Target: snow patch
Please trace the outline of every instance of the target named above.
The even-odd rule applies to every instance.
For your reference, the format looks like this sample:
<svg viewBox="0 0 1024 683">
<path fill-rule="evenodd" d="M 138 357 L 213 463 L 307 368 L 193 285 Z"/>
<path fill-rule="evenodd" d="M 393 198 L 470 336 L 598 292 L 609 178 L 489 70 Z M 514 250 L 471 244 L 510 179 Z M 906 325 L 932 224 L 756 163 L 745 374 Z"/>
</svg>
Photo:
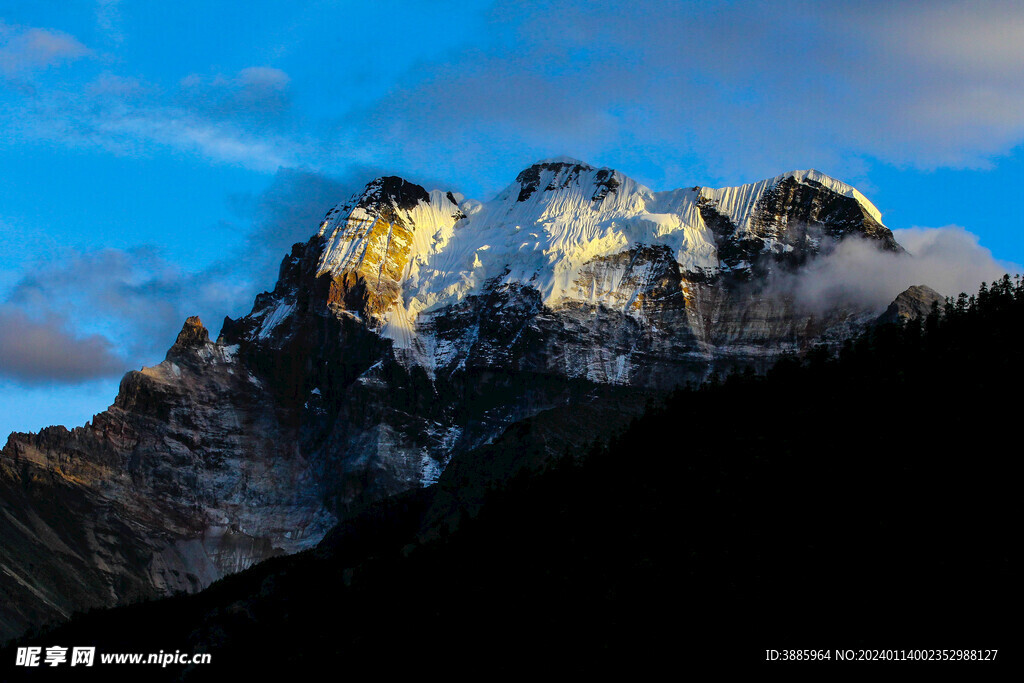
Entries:
<svg viewBox="0 0 1024 683">
<path fill-rule="evenodd" d="M 261 327 L 256 336 L 260 339 L 264 339 L 268 338 L 275 328 L 295 310 L 296 306 L 296 302 L 291 302 L 281 301 L 272 309 L 267 313 L 263 319 Z"/>
<path fill-rule="evenodd" d="M 452 451 L 457 440 L 461 437 L 462 429 L 457 426 L 451 426 L 443 429 L 440 434 L 441 442 L 439 452 L 444 453 L 443 460 L 439 461 L 430 455 L 427 449 L 422 450 L 420 465 L 420 485 L 426 487 L 436 483 L 450 460 Z M 438 436 L 437 431 L 431 431 L 431 435 Z"/>
</svg>

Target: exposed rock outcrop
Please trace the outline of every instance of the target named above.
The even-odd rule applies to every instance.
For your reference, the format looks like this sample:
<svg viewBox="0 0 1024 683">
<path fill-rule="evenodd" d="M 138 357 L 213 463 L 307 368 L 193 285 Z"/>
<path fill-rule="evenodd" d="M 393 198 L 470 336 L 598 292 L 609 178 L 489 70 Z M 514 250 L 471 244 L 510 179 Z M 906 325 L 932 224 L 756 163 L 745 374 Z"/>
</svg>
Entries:
<svg viewBox="0 0 1024 683">
<path fill-rule="evenodd" d="M 881 323 L 895 323 L 925 317 L 932 311 L 934 306 L 941 306 L 945 300 L 943 296 L 933 289 L 925 285 L 916 285 L 910 287 L 898 295 L 878 320 Z"/>
</svg>

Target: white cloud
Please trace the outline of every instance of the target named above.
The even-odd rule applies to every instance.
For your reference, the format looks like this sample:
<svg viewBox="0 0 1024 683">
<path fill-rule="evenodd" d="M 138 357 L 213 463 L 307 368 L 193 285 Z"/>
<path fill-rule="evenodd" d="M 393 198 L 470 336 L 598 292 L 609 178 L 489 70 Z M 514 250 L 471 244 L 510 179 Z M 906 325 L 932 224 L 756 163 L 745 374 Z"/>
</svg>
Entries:
<svg viewBox="0 0 1024 683">
<path fill-rule="evenodd" d="M 95 334 L 79 335 L 70 329 L 67 320 L 55 315 L 47 315 L 41 319 L 29 315 L 14 306 L 0 306 L 0 379 L 9 379 L 22 384 L 58 383 L 77 383 L 124 372 L 125 362 L 117 357 L 112 343 L 103 336 Z"/>
<path fill-rule="evenodd" d="M 288 73 L 268 64 L 253 64 L 236 72 L 186 74 L 168 88 L 144 87 L 130 96 L 109 90 L 120 74 L 99 75 L 83 94 L 70 83 L 25 105 L 33 124 L 13 120 L 9 128 L 78 144 L 85 142 L 134 151 L 155 144 L 185 150 L 210 159 L 266 171 L 297 163 L 336 169 L 339 158 L 423 169 L 457 180 L 484 155 L 507 167 L 562 151 L 600 163 L 648 166 L 652 157 L 665 169 L 684 169 L 682 181 L 730 184 L 771 176 L 786 168 L 820 167 L 847 178 L 860 177 L 870 159 L 918 167 L 982 167 L 1024 142 L 1024 89 L 1018 65 L 1024 62 L 1024 4 L 998 1 L 813 3 L 802 0 L 691 3 L 639 0 L 627 4 L 594 0 L 494 6 L 487 25 L 472 38 L 416 63 L 378 101 L 354 109 L 341 89 L 330 106 L 299 110 L 292 104 L 297 86 Z M 3 28 L 12 38 L 0 53 L 0 72 L 41 67 L 88 54 L 78 40 L 54 30 Z M 117 2 L 102 1 L 95 5 L 100 29 L 118 30 Z"/>
<path fill-rule="evenodd" d="M 1018 2 L 904 2 L 812 3 L 803 1 L 687 3 L 641 0 L 624 5 L 618 2 L 521 3 L 494 11 L 493 32 L 481 34 L 478 42 L 432 63 L 419 64 L 381 100 L 344 120 L 355 131 L 346 141 L 421 160 L 462 155 L 467 162 L 491 149 L 564 149 L 589 159 L 604 158 L 627 164 L 631 155 L 665 160 L 688 155 L 725 183 L 771 176 L 785 168 L 824 167 L 849 178 L 863 169 L 865 157 L 918 167 L 980 167 L 1024 141 L 1024 87 L 1018 66 L 1024 62 L 1024 6 Z"/>
<path fill-rule="evenodd" d="M 298 161 L 293 154 L 291 140 L 249 134 L 228 123 L 208 121 L 193 117 L 183 112 L 158 108 L 149 110 L 141 109 L 108 114 L 91 122 L 95 132 L 107 137 L 114 143 L 136 144 L 150 142 L 197 154 L 215 161 L 238 165 L 260 171 L 272 172 L 283 166 L 295 165 Z"/>
<path fill-rule="evenodd" d="M 284 115 L 291 105 L 290 76 L 282 70 L 265 66 L 246 67 L 233 76 L 216 75 L 209 77 L 198 74 L 191 74 L 181 79 L 177 102 L 191 111 L 217 118 L 226 118 L 256 120 Z"/>
<path fill-rule="evenodd" d="M 989 250 L 979 244 L 978 237 L 958 225 L 938 228 L 916 228 L 894 231 L 895 239 L 907 249 L 908 255 L 879 250 L 875 241 L 852 238 L 844 240 L 833 252 L 810 263 L 798 274 L 776 277 L 769 286 L 782 293 L 792 295 L 798 304 L 816 311 L 824 311 L 837 303 L 848 302 L 883 310 L 900 292 L 913 285 L 927 285 L 946 297 L 955 297 L 961 292 L 976 293 L 982 281 L 990 283 L 1008 273 L 1022 272 L 1021 266 L 997 261 Z"/>
<path fill-rule="evenodd" d="M 288 86 L 291 80 L 287 73 L 280 69 L 262 66 L 260 67 L 248 67 L 240 70 L 237 76 L 237 81 L 242 84 L 248 87 L 252 87 L 261 88 L 269 90 L 283 90 Z"/>
</svg>

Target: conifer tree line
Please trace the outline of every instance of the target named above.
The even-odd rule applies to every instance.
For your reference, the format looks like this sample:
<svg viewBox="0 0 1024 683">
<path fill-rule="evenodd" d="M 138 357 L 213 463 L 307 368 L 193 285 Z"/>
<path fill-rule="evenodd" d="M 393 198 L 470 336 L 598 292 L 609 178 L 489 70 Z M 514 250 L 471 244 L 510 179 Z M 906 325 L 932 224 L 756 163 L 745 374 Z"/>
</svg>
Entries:
<svg viewBox="0 0 1024 683">
<path fill-rule="evenodd" d="M 990 285 L 983 282 L 976 294 L 961 293 L 955 297 L 946 297 L 944 304 L 936 303 L 928 315 L 873 327 L 854 338 L 846 340 L 837 351 L 824 345 L 816 346 L 802 356 L 788 355 L 779 360 L 763 377 L 757 377 L 749 370 L 733 373 L 724 379 L 715 376 L 701 388 L 711 391 L 724 385 L 734 386 L 745 383 L 767 381 L 781 387 L 799 376 L 808 381 L 817 376 L 820 381 L 835 380 L 837 376 L 862 384 L 877 382 L 885 385 L 923 383 L 927 386 L 939 376 L 950 382 L 973 373 L 998 373 L 988 378 L 995 382 L 999 372 L 1019 372 L 1020 354 L 1017 350 L 1024 338 L 1024 276 L 1006 274 Z M 974 381 L 986 381 L 984 377 L 976 377 Z"/>
</svg>

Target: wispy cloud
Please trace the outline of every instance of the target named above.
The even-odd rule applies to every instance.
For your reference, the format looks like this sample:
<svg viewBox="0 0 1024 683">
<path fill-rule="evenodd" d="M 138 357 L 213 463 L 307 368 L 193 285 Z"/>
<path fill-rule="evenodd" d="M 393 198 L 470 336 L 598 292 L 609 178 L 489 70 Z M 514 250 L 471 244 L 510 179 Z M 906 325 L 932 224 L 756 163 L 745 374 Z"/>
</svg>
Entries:
<svg viewBox="0 0 1024 683">
<path fill-rule="evenodd" d="M 284 137 L 254 135 L 230 123 L 212 121 L 183 111 L 160 108 L 135 108 L 125 110 L 105 112 L 101 117 L 88 121 L 90 137 L 99 138 L 104 144 L 122 149 L 137 149 L 149 143 L 195 154 L 214 161 L 237 165 L 259 171 L 272 172 L 283 166 L 293 165 L 298 162 L 297 144 Z"/>
<path fill-rule="evenodd" d="M 2 117 L 8 130 L 23 137 L 50 140 L 72 146 L 98 147 L 117 154 L 144 155 L 167 149 L 192 154 L 214 162 L 236 165 L 264 172 L 273 172 L 282 166 L 297 166 L 312 147 L 284 115 L 291 106 L 286 72 L 268 67 L 249 67 L 230 77 L 189 75 L 170 91 L 139 79 L 106 72 L 99 73 L 79 88 L 36 88 L 22 99 L 20 109 L 10 109 Z"/>
<path fill-rule="evenodd" d="M 230 202 L 245 234 L 239 246 L 199 272 L 186 271 L 163 255 L 158 247 L 112 248 L 81 252 L 59 250 L 32 264 L 24 275 L 12 285 L 7 301 L 0 303 L 0 376 L 25 384 L 48 382 L 75 383 L 98 377 L 116 377 L 129 368 L 159 362 L 188 315 L 199 315 L 215 336 L 225 315 L 237 316 L 248 312 L 256 292 L 273 286 L 281 262 L 293 243 L 307 241 L 315 232 L 327 209 L 348 197 L 376 172 L 367 168 L 347 178 L 333 178 L 307 171 L 281 168 L 263 193 L 231 196 Z"/>
<path fill-rule="evenodd" d="M 1024 88 L 1019 75 L 1024 56 L 1024 6 L 1014 2 L 898 2 L 816 3 L 803 1 L 686 3 L 640 0 L 625 6 L 617 2 L 526 2 L 494 10 L 491 31 L 476 44 L 414 69 L 379 102 L 348 115 L 346 126 L 355 141 L 371 141 L 378 149 L 420 159 L 463 157 L 458 163 L 491 151 L 552 149 L 628 166 L 633 159 L 660 158 L 668 165 L 681 156 L 727 182 L 770 176 L 782 169 L 816 165 L 848 176 L 862 173 L 866 158 L 922 168 L 981 166 L 1024 141 Z"/>
<path fill-rule="evenodd" d="M 96 144 L 132 155 L 164 147 L 269 173 L 281 165 L 339 172 L 352 160 L 444 175 L 452 182 L 494 190 L 495 178 L 480 180 L 474 168 L 481 157 L 508 171 L 541 156 L 565 153 L 627 169 L 657 160 L 670 182 L 739 182 L 770 176 L 784 169 L 817 166 L 848 178 L 861 176 L 872 159 L 920 168 L 984 166 L 1024 142 L 1024 90 L 1017 66 L 1024 61 L 1024 6 L 1014 2 L 892 2 L 817 3 L 800 0 L 690 3 L 644 0 L 629 3 L 571 0 L 494 5 L 477 33 L 412 64 L 376 101 L 352 96 L 341 86 L 333 100 L 311 96 L 309 80 L 296 80 L 276 65 L 256 63 L 234 72 L 183 73 L 173 82 L 145 84 L 130 96 L 104 88 L 127 75 L 96 72 L 87 82 L 62 82 L 36 93 L 14 115 L 13 130 L 75 145 Z M 0 60 L 3 72 L 43 67 L 89 54 L 80 41 L 60 31 L 4 27 L 10 38 Z M 117 32 L 117 3 L 96 4 L 98 25 Z M 310 48 L 311 59 L 328 58 Z M 659 177 L 641 178 L 661 187 Z M 313 100 L 321 106 L 296 106 Z"/>
<path fill-rule="evenodd" d="M 16 308 L 37 319 L 60 320 L 65 328 L 79 336 L 100 335 L 127 360 L 133 363 L 143 358 L 150 362 L 172 341 L 176 326 L 181 326 L 184 302 L 191 297 L 202 298 L 205 293 L 193 277 L 173 265 L 152 248 L 104 249 L 81 253 L 58 253 L 47 261 L 37 262 L 12 289 L 6 304 L 11 309 Z"/>
<path fill-rule="evenodd" d="M 939 228 L 916 228 L 894 231 L 894 235 L 909 253 L 901 254 L 880 250 L 876 241 L 847 238 L 832 252 L 810 263 L 798 273 L 776 277 L 768 286 L 777 293 L 791 296 L 800 305 L 821 313 L 839 304 L 848 303 L 882 310 L 901 292 L 913 285 L 927 285 L 946 297 L 956 297 L 960 292 L 975 293 L 983 281 L 990 283 L 1008 273 L 1021 273 L 1021 265 L 998 261 L 988 249 L 979 244 L 978 237 L 959 226 L 946 226 Z"/>
<path fill-rule="evenodd" d="M 243 306 L 251 303 L 253 295 L 262 288 L 273 288 L 280 264 L 294 243 L 307 241 L 316 232 L 328 209 L 344 200 L 376 175 L 381 175 L 380 170 L 367 167 L 353 171 L 347 176 L 329 176 L 308 170 L 280 168 L 265 190 L 257 194 L 232 195 L 230 203 L 236 215 L 243 221 L 246 237 L 237 251 L 227 255 L 211 268 L 211 275 L 232 281 L 245 283 L 247 290 L 239 303 Z"/>
<path fill-rule="evenodd" d="M 291 105 L 290 78 L 283 70 L 265 66 L 244 68 L 232 76 L 217 75 L 210 77 L 192 73 L 180 81 L 180 88 L 177 98 L 182 106 L 194 112 L 201 112 L 218 119 L 233 119 L 240 118 L 256 123 L 280 117 L 286 114 Z"/>
<path fill-rule="evenodd" d="M 118 357 L 113 344 L 103 336 L 95 334 L 81 335 L 73 331 L 66 320 L 54 315 L 36 318 L 15 307 L 0 305 L 0 378 L 12 380 L 20 384 L 45 384 L 52 383 L 75 384 L 125 371 L 124 361 Z"/>
<path fill-rule="evenodd" d="M 124 40 L 124 36 L 122 28 L 122 20 L 120 12 L 120 0 L 96 0 L 95 11 L 96 24 L 102 33 L 110 40 L 116 44 L 120 44 Z"/>
<path fill-rule="evenodd" d="M 28 28 L 8 25 L 0 22 L 0 75 L 13 76 L 20 76 L 90 55 L 91 51 L 74 37 L 61 31 L 43 28 Z"/>
</svg>

